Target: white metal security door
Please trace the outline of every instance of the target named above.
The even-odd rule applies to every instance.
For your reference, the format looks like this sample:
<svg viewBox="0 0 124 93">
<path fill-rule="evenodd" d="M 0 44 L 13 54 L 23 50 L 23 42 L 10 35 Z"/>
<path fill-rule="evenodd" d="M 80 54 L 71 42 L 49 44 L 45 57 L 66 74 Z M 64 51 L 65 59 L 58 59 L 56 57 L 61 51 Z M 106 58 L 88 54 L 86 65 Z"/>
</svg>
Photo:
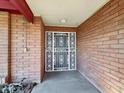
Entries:
<svg viewBox="0 0 124 93">
<path fill-rule="evenodd" d="M 53 32 L 49 31 L 51 32 L 46 32 L 46 48 L 45 50 L 46 54 L 45 59 L 46 59 L 45 61 L 46 65 L 45 63 L 45 68 L 47 72 L 52 71 L 61 71 L 76 70 L 76 33 L 74 32 Z"/>
</svg>

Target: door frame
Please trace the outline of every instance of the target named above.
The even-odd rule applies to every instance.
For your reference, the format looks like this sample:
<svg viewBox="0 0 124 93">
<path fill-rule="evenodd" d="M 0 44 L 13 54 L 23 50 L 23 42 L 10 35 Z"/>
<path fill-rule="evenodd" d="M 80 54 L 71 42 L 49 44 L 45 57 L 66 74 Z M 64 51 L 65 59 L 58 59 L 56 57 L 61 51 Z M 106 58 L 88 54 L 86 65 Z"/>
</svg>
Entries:
<svg viewBox="0 0 124 93">
<path fill-rule="evenodd" d="M 76 32 L 74 32 L 72 31 L 72 32 L 63 32 L 63 31 L 45 31 L 45 70 L 46 72 L 59 72 L 59 71 L 74 71 L 74 70 L 77 70 L 77 42 L 76 41 L 77 41 L 77 35 L 76 35 Z M 48 54 L 46 53 L 46 48 L 47 48 L 47 34 L 48 32 L 52 32 L 52 33 L 75 33 L 75 69 L 67 69 L 67 70 L 54 70 L 52 69 L 52 70 L 48 70 L 46 69 L 47 67 L 46 67 L 47 62 L 46 62 L 47 61 L 46 58 L 47 58 L 47 55 L 46 54 Z M 54 68 L 54 63 L 53 63 L 53 68 Z M 69 52 L 70 52 L 70 49 L 69 49 Z M 53 57 L 54 57 L 54 54 L 53 54 Z M 54 51 L 54 48 L 53 51 Z M 53 35 L 55 35 L 53 34 Z M 53 53 L 54 53 L 54 52 Z M 70 57 L 70 56 L 69 57 Z M 70 64 L 70 63 L 69 63 Z"/>
</svg>

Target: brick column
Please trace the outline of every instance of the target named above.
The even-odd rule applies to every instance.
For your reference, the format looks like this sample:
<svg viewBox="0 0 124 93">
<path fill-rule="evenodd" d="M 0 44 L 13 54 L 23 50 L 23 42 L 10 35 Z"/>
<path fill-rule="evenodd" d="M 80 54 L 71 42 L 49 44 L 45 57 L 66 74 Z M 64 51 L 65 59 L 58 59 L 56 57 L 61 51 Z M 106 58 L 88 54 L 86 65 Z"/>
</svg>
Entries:
<svg viewBox="0 0 124 93">
<path fill-rule="evenodd" d="M 9 67 L 9 62 L 7 61 L 11 60 L 9 58 L 9 53 L 8 55 L 9 51 L 8 53 L 9 49 L 9 46 L 8 48 L 9 44 L 8 40 L 9 32 L 10 28 L 9 30 L 10 23 L 9 25 L 9 19 L 10 17 L 8 12 L 4 12 L 0 11 L 0 75 L 2 76 L 6 76 L 6 78 L 7 80 L 9 76 L 10 78 L 9 74 L 10 76 L 9 72 L 10 73 L 9 69 L 8 65 Z"/>
</svg>

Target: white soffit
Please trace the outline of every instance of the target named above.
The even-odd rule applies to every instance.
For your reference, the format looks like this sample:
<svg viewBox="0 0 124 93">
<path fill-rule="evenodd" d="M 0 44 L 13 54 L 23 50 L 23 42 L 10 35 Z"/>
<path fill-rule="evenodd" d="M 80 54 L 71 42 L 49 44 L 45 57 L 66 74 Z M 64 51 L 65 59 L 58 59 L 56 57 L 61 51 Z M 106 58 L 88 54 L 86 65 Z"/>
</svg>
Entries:
<svg viewBox="0 0 124 93">
<path fill-rule="evenodd" d="M 26 0 L 29 5 L 29 6 L 33 12 L 35 16 L 42 16 L 44 22 L 46 26 L 61 26 L 72 27 L 76 27 L 80 25 L 82 23 L 92 15 L 99 9 L 106 4 L 109 0 Z M 66 22 L 62 23 L 61 20 L 66 20 Z"/>
</svg>

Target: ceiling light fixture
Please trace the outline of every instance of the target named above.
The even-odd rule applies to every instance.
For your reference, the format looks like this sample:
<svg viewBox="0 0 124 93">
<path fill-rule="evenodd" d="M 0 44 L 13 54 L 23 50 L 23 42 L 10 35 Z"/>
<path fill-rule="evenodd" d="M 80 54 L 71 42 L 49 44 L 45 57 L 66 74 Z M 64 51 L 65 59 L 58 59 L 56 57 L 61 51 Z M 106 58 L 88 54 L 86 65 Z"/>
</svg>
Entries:
<svg viewBox="0 0 124 93">
<path fill-rule="evenodd" d="M 66 19 L 61 19 L 60 22 L 62 23 L 66 23 L 67 22 Z"/>
</svg>

